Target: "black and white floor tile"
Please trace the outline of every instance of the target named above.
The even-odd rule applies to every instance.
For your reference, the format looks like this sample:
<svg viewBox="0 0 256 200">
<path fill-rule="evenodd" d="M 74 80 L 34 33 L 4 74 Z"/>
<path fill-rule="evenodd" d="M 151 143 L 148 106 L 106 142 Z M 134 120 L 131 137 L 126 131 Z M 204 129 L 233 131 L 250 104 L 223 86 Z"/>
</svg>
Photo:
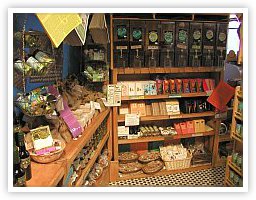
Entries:
<svg viewBox="0 0 256 200">
<path fill-rule="evenodd" d="M 223 185 L 225 173 L 225 168 L 223 167 L 217 167 L 219 168 L 214 168 L 210 169 L 194 171 L 167 175 L 151 177 L 135 179 L 131 179 L 122 181 L 112 182 L 111 181 L 110 186 L 119 186 L 117 187 L 124 186 L 175 186 L 173 187 L 182 186 L 186 186 L 195 187 L 200 186 L 207 187 L 221 187 L 225 185 Z"/>
</svg>

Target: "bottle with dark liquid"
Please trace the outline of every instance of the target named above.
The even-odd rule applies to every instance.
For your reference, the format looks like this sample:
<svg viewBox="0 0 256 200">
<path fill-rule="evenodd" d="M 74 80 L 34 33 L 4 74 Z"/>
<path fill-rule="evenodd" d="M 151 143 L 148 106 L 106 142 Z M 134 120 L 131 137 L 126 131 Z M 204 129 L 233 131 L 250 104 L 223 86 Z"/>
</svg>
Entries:
<svg viewBox="0 0 256 200">
<path fill-rule="evenodd" d="M 12 181 L 16 184 L 13 185 L 16 187 L 23 187 L 25 186 L 26 180 L 24 179 L 26 179 L 24 170 L 20 167 L 20 161 L 19 152 L 14 139 L 13 148 L 13 176 L 15 180 L 16 181 Z"/>
<path fill-rule="evenodd" d="M 20 164 L 21 168 L 25 171 L 26 179 L 26 181 L 30 180 L 32 176 L 31 175 L 31 164 L 30 155 L 26 148 L 24 140 L 24 132 L 20 131 L 17 134 L 18 144 L 19 150 Z"/>
</svg>

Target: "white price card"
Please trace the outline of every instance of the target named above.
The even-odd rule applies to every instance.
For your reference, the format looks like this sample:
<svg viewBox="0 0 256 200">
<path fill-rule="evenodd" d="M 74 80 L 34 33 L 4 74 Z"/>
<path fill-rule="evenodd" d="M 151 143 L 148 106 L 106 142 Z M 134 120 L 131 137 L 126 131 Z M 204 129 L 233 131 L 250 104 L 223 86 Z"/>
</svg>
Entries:
<svg viewBox="0 0 256 200">
<path fill-rule="evenodd" d="M 108 84 L 107 91 L 107 105 L 110 106 L 121 106 L 121 85 L 110 84 L 109 86 Z"/>
<path fill-rule="evenodd" d="M 139 125 L 139 115 L 137 114 L 126 114 L 125 117 L 125 126 L 135 126 Z"/>
</svg>

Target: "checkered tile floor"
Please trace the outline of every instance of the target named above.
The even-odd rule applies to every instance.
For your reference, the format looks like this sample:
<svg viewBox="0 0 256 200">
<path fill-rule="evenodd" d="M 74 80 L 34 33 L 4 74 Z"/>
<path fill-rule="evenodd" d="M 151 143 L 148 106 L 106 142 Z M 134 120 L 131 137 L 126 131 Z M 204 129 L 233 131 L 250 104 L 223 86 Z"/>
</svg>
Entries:
<svg viewBox="0 0 256 200">
<path fill-rule="evenodd" d="M 188 172 L 173 174 L 161 176 L 136 179 L 131 179 L 123 181 L 112 182 L 111 181 L 110 186 L 160 186 L 195 186 L 221 187 L 225 185 L 223 185 L 225 173 L 225 168 L 223 167 L 217 167 L 219 168 L 214 168 L 210 169 L 194 171 L 192 172 Z"/>
</svg>

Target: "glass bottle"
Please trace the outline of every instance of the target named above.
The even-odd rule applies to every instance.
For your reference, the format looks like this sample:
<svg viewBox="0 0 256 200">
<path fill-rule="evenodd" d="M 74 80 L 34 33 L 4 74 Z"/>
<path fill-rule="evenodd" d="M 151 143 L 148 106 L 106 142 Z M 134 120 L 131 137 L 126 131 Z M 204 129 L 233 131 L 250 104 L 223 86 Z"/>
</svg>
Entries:
<svg viewBox="0 0 256 200">
<path fill-rule="evenodd" d="M 13 148 L 13 174 L 15 181 L 13 182 L 17 183 L 13 186 L 18 187 L 24 187 L 26 183 L 25 180 L 26 182 L 25 178 L 26 179 L 24 170 L 22 169 L 20 165 L 20 161 L 19 152 L 14 139 Z"/>
<path fill-rule="evenodd" d="M 18 134 L 17 138 L 18 140 L 19 154 L 20 160 L 20 164 L 21 168 L 25 171 L 26 176 L 26 180 L 30 180 L 32 178 L 31 171 L 31 164 L 30 155 L 26 148 L 24 140 L 24 132 L 21 132 L 21 131 L 16 134 Z"/>
</svg>

